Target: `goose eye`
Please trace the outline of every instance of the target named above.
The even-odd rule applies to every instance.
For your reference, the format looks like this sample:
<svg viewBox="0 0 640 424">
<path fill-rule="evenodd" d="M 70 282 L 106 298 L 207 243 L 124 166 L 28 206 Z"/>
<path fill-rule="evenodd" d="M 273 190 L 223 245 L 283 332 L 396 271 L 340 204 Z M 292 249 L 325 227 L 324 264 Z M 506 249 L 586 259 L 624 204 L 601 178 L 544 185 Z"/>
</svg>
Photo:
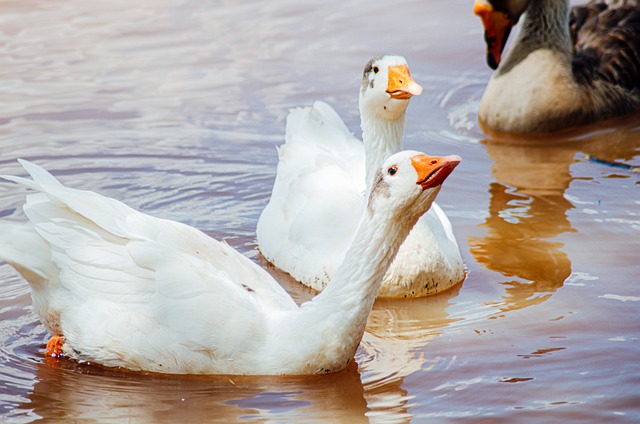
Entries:
<svg viewBox="0 0 640 424">
<path fill-rule="evenodd" d="M 379 71 L 379 68 L 376 66 L 374 68 L 373 66 L 373 71 L 376 75 Z"/>
<path fill-rule="evenodd" d="M 396 174 L 398 169 L 397 168 L 396 166 L 392 166 L 387 170 L 388 174 L 392 176 Z"/>
</svg>

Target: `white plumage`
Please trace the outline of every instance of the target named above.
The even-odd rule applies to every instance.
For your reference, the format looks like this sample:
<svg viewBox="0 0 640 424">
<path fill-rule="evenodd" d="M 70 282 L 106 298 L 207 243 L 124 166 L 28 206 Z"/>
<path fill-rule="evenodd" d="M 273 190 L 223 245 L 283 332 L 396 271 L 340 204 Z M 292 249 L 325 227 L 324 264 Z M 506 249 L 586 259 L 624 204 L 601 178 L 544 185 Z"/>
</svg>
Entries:
<svg viewBox="0 0 640 424">
<path fill-rule="evenodd" d="M 301 282 L 319 291 L 324 288 L 343 259 L 354 235 L 365 203 L 367 187 L 372 185 L 372 176 L 387 156 L 402 150 L 406 109 L 412 96 L 420 94 L 423 89 L 411 78 L 405 59 L 399 56 L 384 55 L 372 59 L 365 67 L 360 96 L 363 142 L 354 137 L 336 112 L 324 102 L 317 101 L 310 107 L 293 110 L 288 117 L 284 144 L 278 148 L 279 161 L 271 197 L 259 219 L 256 232 L 259 247 L 265 258 Z M 379 293 L 380 297 L 415 297 L 433 294 L 451 287 L 464 279 L 465 270 L 450 222 L 440 207 L 435 202 L 406 240 L 385 278 Z"/>
<path fill-rule="evenodd" d="M 187 225 L 143 214 L 113 199 L 91 192 L 65 187 L 43 169 L 27 161 L 20 161 L 34 180 L 11 176 L 2 177 L 33 188 L 37 193 L 28 195 L 24 209 L 29 223 L 0 222 L 0 257 L 15 267 L 31 285 L 34 306 L 45 326 L 62 344 L 61 350 L 52 353 L 108 366 L 167 373 L 250 374 L 311 374 L 340 370 L 351 359 L 360 340 L 383 274 L 399 245 L 419 216 L 428 209 L 444 180 L 459 161 L 459 157 L 433 158 L 414 152 L 403 152 L 390 158 L 387 167 L 396 166 L 399 171 L 393 176 L 379 172 L 378 193 L 372 195 L 368 212 L 363 215 L 361 228 L 344 263 L 325 292 L 299 307 L 268 273 L 230 247 Z"/>
</svg>

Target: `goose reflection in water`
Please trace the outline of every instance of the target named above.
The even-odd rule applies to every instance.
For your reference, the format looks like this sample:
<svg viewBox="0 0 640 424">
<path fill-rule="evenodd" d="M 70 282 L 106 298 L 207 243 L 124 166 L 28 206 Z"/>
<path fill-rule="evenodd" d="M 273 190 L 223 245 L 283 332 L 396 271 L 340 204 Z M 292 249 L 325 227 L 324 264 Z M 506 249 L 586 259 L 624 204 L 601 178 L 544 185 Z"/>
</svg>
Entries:
<svg viewBox="0 0 640 424">
<path fill-rule="evenodd" d="M 459 293 L 461 285 L 457 285 L 446 291 L 433 296 L 415 299 L 378 299 L 369 317 L 365 334 L 361 342 L 356 358 L 359 363 L 365 398 L 369 409 L 368 417 L 392 422 L 409 421 L 412 416 L 409 410 L 414 395 L 404 385 L 406 377 L 420 370 L 426 370 L 436 367 L 443 359 L 429 350 L 428 344 L 442 334 L 444 328 L 458 320 L 448 314 L 447 309 Z"/>
<path fill-rule="evenodd" d="M 25 403 L 19 408 L 42 418 L 65 422 L 234 422 L 246 419 L 254 419 L 272 421 L 289 421 L 296 416 L 308 416 L 316 418 L 320 421 L 333 419 L 365 422 L 367 406 L 363 396 L 363 388 L 355 362 L 341 371 L 321 378 L 306 376 L 283 377 L 279 376 L 174 376 L 105 369 L 92 365 L 80 365 L 67 360 L 47 357 L 42 363 L 36 364 L 36 382 Z"/>
<path fill-rule="evenodd" d="M 503 301 L 494 305 L 501 311 L 515 310 L 542 303 L 561 287 L 572 273 L 571 259 L 563 249 L 564 245 L 559 239 L 563 234 L 575 232 L 567 214 L 575 206 L 566 195 L 567 189 L 576 176 L 571 171 L 571 165 L 578 161 L 591 161 L 590 166 L 600 166 L 604 169 L 610 169 L 612 174 L 633 171 L 625 162 L 634 159 L 640 146 L 640 133 L 639 114 L 609 123 L 585 127 L 576 132 L 542 136 L 527 139 L 502 136 L 490 137 L 484 140 L 489 157 L 493 160 L 492 175 L 496 180 L 489 186 L 490 200 L 488 215 L 481 226 L 487 229 L 484 237 L 469 237 L 469 246 L 476 260 L 489 269 L 500 273 L 509 279 L 500 283 L 506 287 Z"/>
<path fill-rule="evenodd" d="M 355 357 L 358 368 L 358 381 L 366 407 L 366 415 L 369 420 L 376 421 L 403 422 L 411 420 L 412 415 L 409 410 L 416 395 L 405 387 L 405 377 L 421 370 L 434 368 L 444 359 L 429 353 L 428 344 L 441 335 L 445 328 L 462 319 L 453 317 L 447 310 L 459 294 L 462 285 L 457 285 L 436 295 L 419 298 L 405 299 L 377 299 L 367 321 L 366 330 Z M 303 303 L 317 294 L 314 290 L 299 283 L 289 275 L 267 263 L 260 255 L 256 260 L 283 285 L 297 303 Z M 303 398 L 313 403 L 317 400 L 312 393 L 304 392 L 297 395 L 299 399 Z"/>
</svg>

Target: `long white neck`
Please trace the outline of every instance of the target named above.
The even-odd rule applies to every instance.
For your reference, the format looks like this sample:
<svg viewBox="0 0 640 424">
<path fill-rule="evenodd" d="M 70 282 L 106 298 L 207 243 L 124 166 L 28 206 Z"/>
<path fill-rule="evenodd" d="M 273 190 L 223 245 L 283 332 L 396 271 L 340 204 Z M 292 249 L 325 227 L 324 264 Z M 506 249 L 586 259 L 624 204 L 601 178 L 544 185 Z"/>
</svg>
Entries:
<svg viewBox="0 0 640 424">
<path fill-rule="evenodd" d="M 396 120 L 389 120 L 377 119 L 369 114 L 365 111 L 361 109 L 361 125 L 365 156 L 366 182 L 366 193 L 365 198 L 368 198 L 370 192 L 373 185 L 373 180 L 376 172 L 388 157 L 402 150 L 405 125 L 405 118 L 404 114 Z"/>
<path fill-rule="evenodd" d="M 373 215 L 369 209 L 364 211 L 362 220 L 351 246 L 347 252 L 344 260 L 325 289 L 312 300 L 302 305 L 296 320 L 298 342 L 307 344 L 305 355 L 307 363 L 312 363 L 323 370 L 340 369 L 352 358 L 364 333 L 367 320 L 382 282 L 383 277 L 408 233 L 421 215 L 413 211 L 418 209 L 412 208 L 399 220 L 382 211 L 378 211 Z M 319 372 L 316 368 L 310 372 Z"/>
<path fill-rule="evenodd" d="M 569 30 L 569 0 L 532 0 L 523 18 L 519 34 L 512 47 L 498 70 L 499 73 L 505 73 L 523 60 L 532 52 L 539 49 L 547 49 L 559 54 L 566 61 L 567 67 L 570 63 L 572 52 L 571 40 Z"/>
<path fill-rule="evenodd" d="M 352 244 L 346 254 L 343 263 L 339 266 L 327 287 L 313 301 L 333 309 L 338 309 L 336 301 L 350 307 L 349 309 L 363 311 L 367 313 L 374 301 L 383 276 L 411 227 L 407 225 L 404 219 L 400 221 L 386 216 L 382 212 L 372 216 L 369 210 L 366 210 Z"/>
</svg>

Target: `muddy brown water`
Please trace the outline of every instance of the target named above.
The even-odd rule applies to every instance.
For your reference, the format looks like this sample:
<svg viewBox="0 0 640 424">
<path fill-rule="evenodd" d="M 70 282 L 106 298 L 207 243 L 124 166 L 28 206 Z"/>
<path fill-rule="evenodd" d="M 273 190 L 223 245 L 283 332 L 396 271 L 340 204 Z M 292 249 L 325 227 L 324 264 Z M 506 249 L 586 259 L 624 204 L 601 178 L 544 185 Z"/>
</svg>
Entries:
<svg viewBox="0 0 640 424">
<path fill-rule="evenodd" d="M 300 301 L 313 294 L 266 264 L 257 252 L 254 233 L 257 219 L 269 196 L 288 109 L 321 100 L 333 104 L 355 134 L 359 134 L 357 95 L 362 68 L 369 58 L 384 51 L 403 54 L 426 93 L 412 100 L 408 113 L 406 147 L 438 154 L 460 154 L 464 160 L 445 184 L 438 201 L 452 221 L 469 277 L 453 290 L 431 298 L 377 302 L 355 362 L 340 374 L 314 377 L 175 377 L 125 372 L 42 357 L 47 335 L 31 306 L 28 287 L 7 264 L 0 264 L 0 422 L 28 422 L 41 418 L 71 422 L 264 422 L 550 422 L 637 422 L 640 418 L 640 296 L 639 284 L 640 175 L 628 167 L 640 166 L 640 117 L 631 117 L 536 140 L 488 138 L 478 126 L 476 112 L 490 70 L 485 66 L 482 30 L 469 1 L 432 2 L 400 1 L 384 4 L 359 0 L 245 2 L 156 0 L 94 2 L 70 1 L 0 1 L 0 169 L 3 174 L 22 173 L 15 159 L 20 156 L 41 164 L 70 186 L 98 191 L 153 215 L 183 221 L 227 242 L 266 268 Z M 27 191 L 13 184 L 0 183 L 0 217 L 22 220 L 21 204 Z"/>
</svg>

